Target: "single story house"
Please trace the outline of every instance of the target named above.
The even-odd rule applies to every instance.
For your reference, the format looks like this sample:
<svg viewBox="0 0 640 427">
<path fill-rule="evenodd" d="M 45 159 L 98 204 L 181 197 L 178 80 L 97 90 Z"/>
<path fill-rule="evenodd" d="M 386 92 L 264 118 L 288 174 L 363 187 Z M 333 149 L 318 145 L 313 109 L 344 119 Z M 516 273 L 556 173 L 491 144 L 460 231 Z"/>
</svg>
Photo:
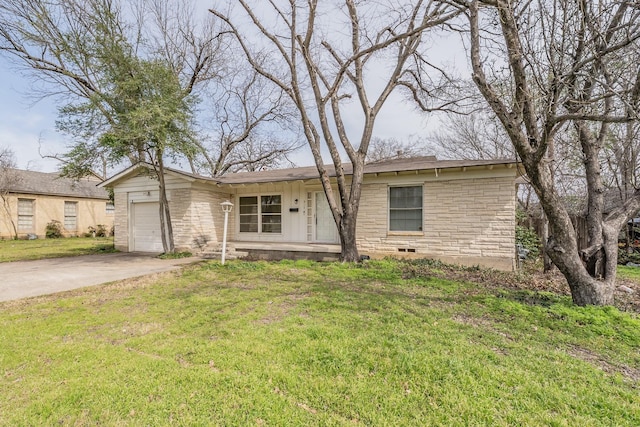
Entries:
<svg viewBox="0 0 640 427">
<path fill-rule="evenodd" d="M 60 222 L 64 236 L 78 236 L 88 232 L 89 227 L 104 226 L 108 231 L 112 228 L 115 215 L 115 208 L 106 189 L 97 187 L 100 181 L 96 179 L 86 179 L 78 181 L 67 178 L 60 177 L 58 173 L 48 173 L 8 168 L 3 170 L 0 182 L 0 239 L 12 239 L 17 232 L 18 238 L 35 237 L 44 238 L 47 224 L 54 220 Z"/>
<path fill-rule="evenodd" d="M 433 156 L 370 163 L 365 168 L 357 227 L 357 242 L 360 254 L 372 257 L 395 256 L 434 258 L 467 265 L 481 265 L 510 271 L 516 267 L 515 240 L 516 180 L 521 170 L 514 160 L 438 160 Z M 224 215 L 220 203 L 229 200 L 234 206 L 228 220 L 228 240 L 231 247 L 258 257 L 276 255 L 289 257 L 308 256 L 320 259 L 340 254 L 339 236 L 314 166 L 287 169 L 240 173 L 213 178 L 167 168 L 165 178 L 176 247 L 180 250 L 198 251 L 221 245 Z M 150 165 L 139 163 L 117 174 L 99 185 L 113 189 L 115 204 L 115 247 L 122 251 L 162 252 L 159 219 L 159 190 Z M 345 172 L 349 175 L 352 165 L 345 165 Z"/>
</svg>

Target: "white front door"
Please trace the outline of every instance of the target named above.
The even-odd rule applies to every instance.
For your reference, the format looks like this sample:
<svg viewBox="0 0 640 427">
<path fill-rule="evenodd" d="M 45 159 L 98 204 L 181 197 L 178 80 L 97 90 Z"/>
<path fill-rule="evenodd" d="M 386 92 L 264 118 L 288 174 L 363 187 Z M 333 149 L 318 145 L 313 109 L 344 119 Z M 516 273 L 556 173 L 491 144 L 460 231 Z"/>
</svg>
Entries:
<svg viewBox="0 0 640 427">
<path fill-rule="evenodd" d="M 324 192 L 315 192 L 315 241 L 319 242 L 336 243 L 338 242 L 338 231 L 330 208 L 325 195 Z"/>
</svg>

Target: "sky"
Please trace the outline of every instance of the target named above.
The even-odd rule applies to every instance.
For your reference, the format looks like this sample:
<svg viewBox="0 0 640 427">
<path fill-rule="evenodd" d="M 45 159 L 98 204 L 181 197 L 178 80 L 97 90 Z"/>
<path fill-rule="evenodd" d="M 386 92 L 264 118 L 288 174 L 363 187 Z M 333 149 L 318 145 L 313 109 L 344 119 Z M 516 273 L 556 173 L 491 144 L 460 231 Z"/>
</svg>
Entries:
<svg viewBox="0 0 640 427">
<path fill-rule="evenodd" d="M 59 167 L 59 162 L 40 156 L 64 152 L 67 140 L 64 135 L 56 131 L 55 126 L 58 105 L 51 98 L 34 102 L 29 83 L 28 78 L 12 70 L 6 59 L 0 56 L 0 90 L 2 101 L 0 105 L 0 147 L 10 147 L 16 155 L 17 168 L 46 172 L 56 171 Z M 375 127 L 377 137 L 404 140 L 423 134 L 433 127 L 433 119 L 417 111 L 400 96 L 396 94 L 385 106 Z M 313 165 L 313 161 L 309 150 L 306 146 L 291 157 L 297 166 Z M 355 118 L 351 124 L 356 127 Z"/>
<path fill-rule="evenodd" d="M 0 91 L 2 102 L 0 102 L 0 147 L 8 147 L 14 151 L 18 168 L 47 172 L 51 172 L 57 169 L 58 162 L 51 159 L 43 159 L 39 154 L 39 143 L 42 147 L 41 152 L 49 154 L 64 150 L 64 137 L 55 131 L 56 107 L 51 100 L 46 100 L 33 104 L 29 91 L 29 83 L 26 78 L 11 70 L 6 59 L 0 56 Z"/>
<path fill-rule="evenodd" d="M 0 55 L 0 91 L 2 102 L 0 102 L 0 148 L 9 147 L 14 151 L 18 168 L 47 172 L 53 172 L 60 167 L 58 161 L 41 156 L 65 152 L 67 137 L 57 132 L 55 126 L 58 104 L 52 99 L 46 99 L 35 102 L 31 92 L 28 77 L 17 72 L 6 58 Z M 437 119 L 418 111 L 399 94 L 394 94 L 387 102 L 377 120 L 374 131 L 375 137 L 386 138 L 394 138 L 402 141 L 431 132 L 437 127 Z M 313 165 L 313 161 L 309 149 L 305 146 L 291 158 L 297 166 Z M 354 102 L 354 114 L 350 118 L 348 112 L 346 120 L 347 127 L 359 128 L 357 117 L 359 108 Z M 451 56 L 452 50 L 459 49 L 459 46 L 448 46 L 452 41 L 445 41 L 438 48 L 443 54 Z M 328 156 L 326 161 L 331 161 Z"/>
</svg>

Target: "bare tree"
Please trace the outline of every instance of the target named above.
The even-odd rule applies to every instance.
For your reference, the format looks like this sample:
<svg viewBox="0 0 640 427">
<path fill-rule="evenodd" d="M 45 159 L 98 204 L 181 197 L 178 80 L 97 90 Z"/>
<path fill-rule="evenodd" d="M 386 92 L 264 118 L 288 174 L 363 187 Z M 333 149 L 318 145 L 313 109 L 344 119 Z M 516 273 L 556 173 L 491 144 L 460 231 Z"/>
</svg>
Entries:
<svg viewBox="0 0 640 427">
<path fill-rule="evenodd" d="M 515 158 L 514 150 L 499 121 L 492 115 L 481 112 L 472 112 L 468 114 L 451 114 L 443 121 L 439 130 L 430 135 L 427 139 L 432 150 L 446 158 L 459 159 L 496 159 Z"/>
<path fill-rule="evenodd" d="M 203 130 L 207 135 L 197 142 L 200 149 L 191 163 L 193 172 L 214 176 L 241 171 L 249 171 L 267 168 L 276 168 L 286 163 L 287 155 L 301 147 L 296 130 L 290 124 L 295 122 L 288 99 L 280 87 L 275 87 L 239 58 L 233 58 L 233 70 L 250 69 L 248 73 L 237 73 L 220 80 L 207 97 L 210 101 L 207 109 L 213 114 L 208 120 L 208 131 Z"/>
<path fill-rule="evenodd" d="M 18 235 L 17 225 L 13 218 L 11 207 L 8 196 L 11 190 L 14 189 L 16 185 L 20 183 L 21 179 L 15 168 L 16 168 L 15 156 L 13 151 L 5 146 L 0 149 L 0 198 L 9 224 L 12 228 L 14 238 L 17 239 Z"/>
<path fill-rule="evenodd" d="M 312 0 L 304 2 L 286 2 L 270 1 L 268 5 L 238 0 L 243 18 L 217 8 L 210 11 L 223 21 L 236 38 L 253 69 L 281 89 L 293 102 L 320 176 L 321 182 L 339 232 L 341 243 L 341 259 L 345 261 L 357 261 L 359 257 L 356 241 L 356 224 L 365 160 L 378 114 L 391 93 L 405 81 L 409 61 L 416 58 L 422 39 L 422 32 L 442 25 L 458 12 L 444 4 L 430 1 L 359 2 L 352 0 L 337 3 Z M 345 109 L 353 111 L 357 108 L 362 113 L 359 131 L 350 134 L 344 120 Z M 329 173 L 322 158 L 323 147 L 328 150 L 335 168 L 338 196 L 336 200 Z M 347 180 L 340 150 L 344 150 L 352 166 L 351 182 Z M 374 76 L 379 85 L 375 88 L 366 78 Z M 244 27 L 241 23 L 243 19 L 250 24 Z"/>
<path fill-rule="evenodd" d="M 612 304 L 615 284 L 618 230 L 640 209 L 640 191 L 636 189 L 624 203 L 607 213 L 604 209 L 602 166 L 603 149 L 612 123 L 638 122 L 640 79 L 635 52 L 640 36 L 640 5 L 636 2 L 573 0 L 542 0 L 536 3 L 504 0 L 473 0 L 465 4 L 470 24 L 470 53 L 474 81 L 502 124 L 520 158 L 549 222 L 549 237 L 545 244 L 547 253 L 567 279 L 575 304 Z M 581 252 L 577 246 L 576 234 L 554 179 L 555 145 L 561 133 L 566 136 L 573 132 L 583 165 L 587 195 L 587 216 L 589 247 Z"/>
<path fill-rule="evenodd" d="M 414 137 L 406 141 L 402 141 L 395 138 L 386 138 L 372 137 L 366 158 L 366 163 L 372 163 L 389 160 L 415 157 L 424 155 L 426 148 L 424 141 Z"/>
<path fill-rule="evenodd" d="M 167 234 L 161 233 L 166 253 L 173 250 L 170 214 L 164 184 L 164 163 L 170 159 L 188 159 L 192 164 L 202 146 L 194 132 L 196 127 L 193 113 L 198 99 L 197 92 L 218 84 L 231 73 L 243 74 L 231 67 L 224 33 L 217 28 L 214 17 L 207 13 L 202 21 L 195 20 L 195 2 L 168 3 L 157 0 L 144 0 L 132 3 L 115 0 L 55 0 L 48 2 L 25 0 L 0 0 L 0 52 L 13 60 L 16 66 L 38 79 L 42 96 L 58 96 L 64 100 L 57 124 L 58 129 L 75 138 L 65 154 L 51 156 L 62 159 L 64 175 L 77 177 L 113 168 L 128 162 L 148 161 L 155 167 L 160 193 L 160 217 Z M 225 158 L 246 141 L 246 137 L 226 139 L 222 151 Z M 268 116 L 250 116 L 245 123 L 250 132 Z M 269 157 L 269 153 L 259 153 L 257 160 Z M 275 99 L 261 99 L 264 106 Z"/>
</svg>

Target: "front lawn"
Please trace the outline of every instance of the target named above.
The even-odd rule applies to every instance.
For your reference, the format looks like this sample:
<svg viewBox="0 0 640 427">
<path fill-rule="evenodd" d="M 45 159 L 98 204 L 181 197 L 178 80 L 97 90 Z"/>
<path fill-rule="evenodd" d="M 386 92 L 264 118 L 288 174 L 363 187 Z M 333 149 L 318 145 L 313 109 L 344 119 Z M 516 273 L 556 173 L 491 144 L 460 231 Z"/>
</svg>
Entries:
<svg viewBox="0 0 640 427">
<path fill-rule="evenodd" d="M 183 271 L 50 296 L 0 304 L 0 425 L 261 425 L 324 426 L 337 425 L 556 426 L 640 425 L 640 320 L 637 314 L 622 312 L 614 308 L 573 307 L 568 297 L 549 293 L 494 288 L 433 277 L 404 263 L 384 260 L 359 265 L 285 261 L 278 263 L 232 261 L 223 266 L 216 262 L 189 267 Z"/>
<path fill-rule="evenodd" d="M 73 256 L 110 252 L 114 252 L 113 241 L 113 237 L 105 238 L 93 238 L 70 238 L 48 239 L 24 240 L 0 240 L 0 262 L 4 262 Z"/>
</svg>

